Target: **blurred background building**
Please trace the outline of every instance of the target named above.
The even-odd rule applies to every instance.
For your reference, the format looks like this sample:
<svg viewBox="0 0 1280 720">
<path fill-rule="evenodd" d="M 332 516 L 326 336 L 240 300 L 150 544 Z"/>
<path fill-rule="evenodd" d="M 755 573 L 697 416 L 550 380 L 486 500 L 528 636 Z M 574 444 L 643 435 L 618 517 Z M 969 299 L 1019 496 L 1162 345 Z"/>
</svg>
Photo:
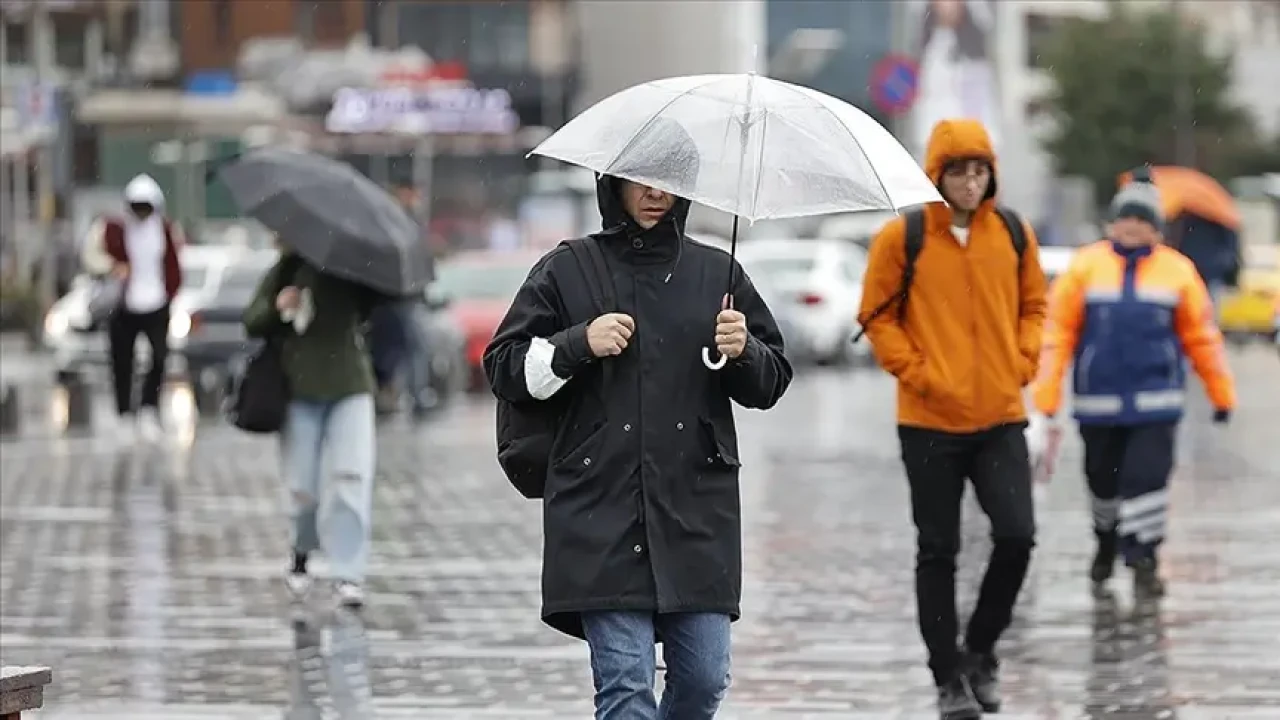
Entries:
<svg viewBox="0 0 1280 720">
<path fill-rule="evenodd" d="M 1109 0 L 862 0 L 671 0 L 660 2 L 597 0 L 43 0 L 5 0 L 3 7 L 3 224 L 6 266 L 28 267 L 51 245 L 70 247 L 92 217 L 115 204 L 119 187 L 138 171 L 154 174 L 170 198 L 170 210 L 199 239 L 254 238 L 237 217 L 224 190 L 204 178 L 219 160 L 257 143 L 294 143 L 344 157 L 413 204 L 438 247 L 486 245 L 517 232 L 526 244 L 544 244 L 596 223 L 590 178 L 525 156 L 529 149 L 575 112 L 624 86 L 668 75 L 753 70 L 815 87 L 868 110 L 918 153 L 929 126 L 941 116 L 967 113 L 987 121 L 1001 149 L 1004 200 L 1069 243 L 1094 214 L 1089 188 L 1056 176 L 1039 140 L 1049 125 L 1041 102 L 1048 87 L 1039 49 L 1064 16 L 1103 16 Z M 1270 0 L 1181 0 L 1187 20 L 1203 24 L 1218 44 L 1236 51 L 1237 97 L 1267 131 L 1280 131 L 1280 93 L 1274 92 L 1280 59 L 1280 5 Z M 911 82 L 895 89 L 905 71 Z"/>
</svg>

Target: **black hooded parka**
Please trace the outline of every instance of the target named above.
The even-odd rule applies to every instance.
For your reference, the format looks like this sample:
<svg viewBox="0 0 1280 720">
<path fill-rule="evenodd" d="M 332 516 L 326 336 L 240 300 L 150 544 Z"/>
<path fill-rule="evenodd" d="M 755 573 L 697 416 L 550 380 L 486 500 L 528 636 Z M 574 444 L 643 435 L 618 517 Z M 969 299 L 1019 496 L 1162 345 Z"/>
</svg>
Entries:
<svg viewBox="0 0 1280 720">
<path fill-rule="evenodd" d="M 484 354 L 483 364 L 495 395 L 512 403 L 535 402 L 526 379 L 526 354 L 534 338 L 545 338 L 555 347 L 551 368 L 557 377 L 570 379 L 557 393 L 571 393 L 567 414 L 554 443 L 544 499 L 543 618 L 552 628 L 582 638 L 581 611 L 719 612 L 738 618 L 741 589 L 741 537 L 738 446 L 731 400 L 747 408 L 768 409 L 778 401 L 792 380 L 792 369 L 784 354 L 783 341 L 773 316 L 739 266 L 733 304 L 746 316 L 750 336 L 744 353 L 717 372 L 707 369 L 700 358 L 703 346 L 714 346 L 714 323 L 729 279 L 730 259 L 726 252 L 686 239 L 682 231 L 691 204 L 681 198 L 656 226 L 644 231 L 621 207 L 618 179 L 602 175 L 596 188 L 605 230 L 596 235 L 614 283 L 619 311 L 635 319 L 635 334 L 619 357 L 593 359 L 585 333 L 596 313 L 573 252 L 562 246 L 551 251 L 534 266 Z M 611 362 L 608 388 L 601 367 Z"/>
</svg>

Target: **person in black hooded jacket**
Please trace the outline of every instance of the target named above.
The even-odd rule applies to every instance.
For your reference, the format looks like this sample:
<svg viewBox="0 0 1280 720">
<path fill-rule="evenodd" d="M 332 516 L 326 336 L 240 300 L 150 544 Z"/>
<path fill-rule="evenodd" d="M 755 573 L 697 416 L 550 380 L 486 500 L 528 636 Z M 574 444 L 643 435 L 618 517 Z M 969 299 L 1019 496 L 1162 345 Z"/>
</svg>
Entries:
<svg viewBox="0 0 1280 720">
<path fill-rule="evenodd" d="M 731 303 L 724 298 L 732 262 L 725 252 L 687 239 L 682 232 L 691 202 L 661 191 L 610 176 L 599 177 L 596 190 L 605 231 L 595 234 L 616 289 L 617 311 L 595 317 L 588 288 L 573 253 L 561 245 L 535 264 L 484 355 L 484 366 L 495 395 L 511 403 L 534 402 L 569 392 L 568 410 L 554 443 L 544 497 L 543 620 L 554 628 L 589 642 L 597 719 L 646 718 L 712 719 L 728 686 L 730 622 L 740 616 L 741 536 L 738 445 L 731 403 L 766 410 L 780 399 L 793 376 L 772 314 L 739 266 Z M 651 161 L 697 173 L 697 155 L 690 149 Z M 661 643 L 668 676 L 660 707 L 654 695 L 656 643 Z M 730 359 L 719 372 L 704 367 L 700 351 L 713 344 Z M 602 365 L 613 364 L 606 388 Z"/>
</svg>

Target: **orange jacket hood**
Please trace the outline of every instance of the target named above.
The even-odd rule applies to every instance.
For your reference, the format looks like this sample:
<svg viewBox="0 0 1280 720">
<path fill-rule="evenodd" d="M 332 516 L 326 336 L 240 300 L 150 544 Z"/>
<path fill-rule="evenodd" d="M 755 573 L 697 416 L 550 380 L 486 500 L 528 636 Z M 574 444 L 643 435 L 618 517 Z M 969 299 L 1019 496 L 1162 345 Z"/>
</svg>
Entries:
<svg viewBox="0 0 1280 720">
<path fill-rule="evenodd" d="M 985 160 L 992 165 L 992 179 L 987 194 L 987 201 L 995 197 L 997 172 L 995 152 L 988 132 L 979 121 L 968 119 L 949 119 L 940 121 L 934 126 L 927 145 L 925 168 L 926 173 L 936 186 L 940 186 L 945 166 L 952 161 L 971 158 Z"/>
</svg>

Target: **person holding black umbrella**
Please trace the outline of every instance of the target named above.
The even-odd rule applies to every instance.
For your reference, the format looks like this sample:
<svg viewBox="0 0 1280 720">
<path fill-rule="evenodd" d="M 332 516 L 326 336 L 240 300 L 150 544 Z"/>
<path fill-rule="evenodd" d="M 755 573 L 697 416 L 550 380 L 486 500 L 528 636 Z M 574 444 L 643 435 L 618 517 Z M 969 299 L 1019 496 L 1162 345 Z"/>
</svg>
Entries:
<svg viewBox="0 0 1280 720">
<path fill-rule="evenodd" d="M 422 293 L 431 274 L 430 257 L 420 241 L 416 223 L 392 197 L 348 165 L 318 155 L 278 148 L 252 150 L 217 171 L 241 209 L 277 234 L 284 252 L 277 263 L 265 276 L 243 319 L 248 334 L 280 343 L 281 366 L 290 397 L 282 430 L 283 467 L 294 500 L 293 561 L 285 580 L 291 592 L 300 599 L 312 586 L 308 562 L 313 551 L 324 550 L 340 603 L 351 608 L 364 605 L 362 586 L 369 558 L 375 455 L 375 380 L 363 329 L 373 308 L 382 303 Z"/>
<path fill-rule="evenodd" d="M 294 597 L 301 600 L 312 586 L 307 564 L 313 551 L 323 550 L 328 561 L 340 604 L 354 608 L 363 605 L 362 585 L 369 557 L 375 455 L 374 378 L 362 328 L 377 298 L 371 290 L 327 274 L 288 249 L 264 277 L 243 318 L 248 335 L 280 342 L 282 363 L 290 395 L 282 436 L 282 467 L 291 492 L 293 513 L 293 558 L 285 582 Z"/>
</svg>

